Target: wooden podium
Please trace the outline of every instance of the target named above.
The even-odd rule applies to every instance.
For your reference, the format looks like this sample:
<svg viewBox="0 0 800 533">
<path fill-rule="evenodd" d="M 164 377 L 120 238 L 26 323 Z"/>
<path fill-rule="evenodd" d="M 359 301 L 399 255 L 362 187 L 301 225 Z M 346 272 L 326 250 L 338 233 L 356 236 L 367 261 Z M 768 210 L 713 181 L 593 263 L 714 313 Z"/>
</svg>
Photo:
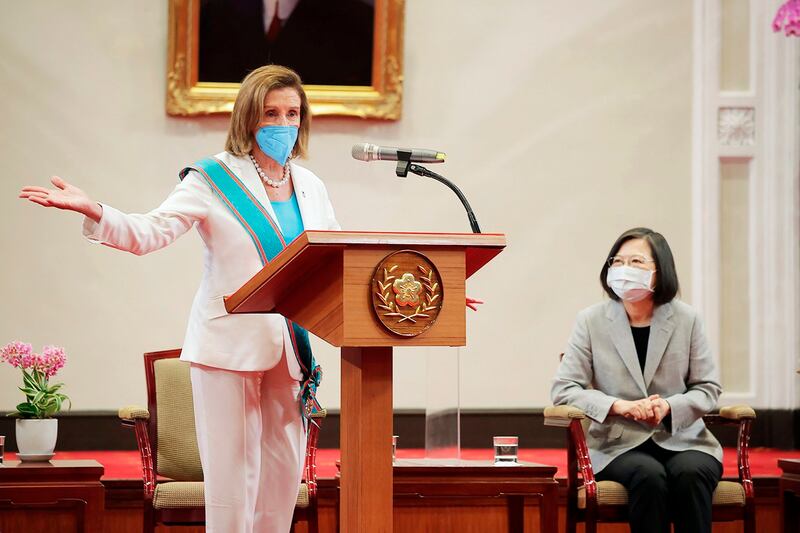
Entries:
<svg viewBox="0 0 800 533">
<path fill-rule="evenodd" d="M 229 313 L 280 313 L 334 346 L 341 347 L 341 532 L 375 533 L 392 531 L 392 475 L 391 440 L 393 429 L 392 376 L 392 346 L 462 346 L 466 344 L 465 280 L 505 248 L 505 235 L 499 234 L 401 233 L 306 231 L 235 293 L 227 298 L 225 304 Z"/>
</svg>

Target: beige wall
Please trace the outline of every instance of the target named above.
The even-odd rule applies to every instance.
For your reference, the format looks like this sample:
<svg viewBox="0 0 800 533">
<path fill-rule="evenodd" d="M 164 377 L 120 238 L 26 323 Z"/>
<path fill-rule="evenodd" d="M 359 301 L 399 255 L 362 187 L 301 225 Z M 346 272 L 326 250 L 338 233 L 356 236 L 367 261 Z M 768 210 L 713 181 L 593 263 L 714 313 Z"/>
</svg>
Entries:
<svg viewBox="0 0 800 533">
<path fill-rule="evenodd" d="M 413 177 L 403 181 L 394 178 L 392 164 L 363 164 L 349 158 L 351 144 L 362 141 L 446 150 L 449 162 L 436 169 L 457 181 L 469 198 L 485 231 L 507 233 L 510 247 L 469 283 L 468 293 L 487 301 L 479 313 L 469 313 L 469 346 L 462 350 L 462 401 L 467 408 L 524 408 L 548 404 L 550 382 L 577 310 L 603 297 L 596 277 L 607 249 L 619 233 L 637 224 L 662 230 L 674 248 L 685 295 L 690 294 L 691 3 L 635 0 L 602 2 L 407 0 L 404 115 L 395 123 L 323 118 L 314 121 L 309 167 L 325 179 L 344 229 L 467 231 L 466 219 L 456 198 L 440 184 Z M 194 232 L 167 249 L 141 259 L 84 242 L 78 216 L 34 207 L 14 198 L 25 183 L 43 183 L 55 172 L 123 211 L 141 211 L 153 207 L 173 188 L 181 165 L 222 149 L 227 118 L 175 119 L 164 114 L 167 0 L 140 2 L 33 0 L 25 2 L 0 2 L 0 214 L 0 344 L 15 339 L 65 345 L 70 358 L 62 377 L 77 410 L 112 409 L 124 403 L 144 402 L 142 351 L 179 346 L 201 266 L 201 242 Z M 425 350 L 401 350 L 395 365 L 395 405 L 400 408 L 423 407 Z M 320 398 L 327 407 L 339 407 L 339 367 L 335 349 L 316 345 L 326 376 Z M 6 366 L 0 369 L 0 410 L 9 410 L 21 399 L 18 375 Z"/>
</svg>

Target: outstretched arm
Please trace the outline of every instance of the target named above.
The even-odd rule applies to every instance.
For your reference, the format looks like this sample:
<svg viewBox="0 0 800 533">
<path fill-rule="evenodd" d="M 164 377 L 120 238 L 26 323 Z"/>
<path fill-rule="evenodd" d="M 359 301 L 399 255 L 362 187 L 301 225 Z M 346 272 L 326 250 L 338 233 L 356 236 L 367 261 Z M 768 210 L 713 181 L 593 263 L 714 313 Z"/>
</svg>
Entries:
<svg viewBox="0 0 800 533">
<path fill-rule="evenodd" d="M 202 220 L 207 216 L 213 193 L 203 179 L 195 172 L 191 172 L 175 188 L 159 207 L 145 214 L 126 214 L 108 205 L 99 204 L 91 200 L 85 192 L 54 176 L 53 183 L 57 189 L 32 186 L 24 187 L 20 196 L 40 205 L 75 211 L 85 215 L 83 233 L 89 240 L 138 255 L 146 254 L 167 246 L 191 228 L 193 224 Z"/>
</svg>

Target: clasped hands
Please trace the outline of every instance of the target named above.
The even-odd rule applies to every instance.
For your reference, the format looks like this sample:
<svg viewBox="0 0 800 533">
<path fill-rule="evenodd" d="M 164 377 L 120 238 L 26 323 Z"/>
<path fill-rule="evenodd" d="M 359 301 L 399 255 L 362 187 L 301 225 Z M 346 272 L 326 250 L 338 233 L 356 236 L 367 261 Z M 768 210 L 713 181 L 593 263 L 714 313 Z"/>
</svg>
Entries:
<svg viewBox="0 0 800 533">
<path fill-rule="evenodd" d="M 611 407 L 610 413 L 614 415 L 619 415 L 631 419 L 644 422 L 650 425 L 656 426 L 661 423 L 664 418 L 670 411 L 670 406 L 668 402 L 657 394 L 654 394 L 649 397 L 634 401 L 622 400 L 618 400 L 613 403 Z"/>
</svg>

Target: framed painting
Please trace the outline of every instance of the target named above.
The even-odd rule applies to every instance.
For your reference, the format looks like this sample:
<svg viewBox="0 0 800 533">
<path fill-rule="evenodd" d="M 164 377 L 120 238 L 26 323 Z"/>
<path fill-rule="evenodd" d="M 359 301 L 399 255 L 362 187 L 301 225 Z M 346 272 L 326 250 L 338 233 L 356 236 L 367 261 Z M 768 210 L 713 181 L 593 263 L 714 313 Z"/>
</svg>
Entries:
<svg viewBox="0 0 800 533">
<path fill-rule="evenodd" d="M 264 64 L 281 64 L 297 71 L 302 77 L 314 116 L 332 115 L 393 120 L 400 119 L 402 101 L 404 0 L 169 0 L 168 65 L 166 111 L 172 116 L 193 116 L 231 112 L 241 81 L 247 73 Z"/>
</svg>

